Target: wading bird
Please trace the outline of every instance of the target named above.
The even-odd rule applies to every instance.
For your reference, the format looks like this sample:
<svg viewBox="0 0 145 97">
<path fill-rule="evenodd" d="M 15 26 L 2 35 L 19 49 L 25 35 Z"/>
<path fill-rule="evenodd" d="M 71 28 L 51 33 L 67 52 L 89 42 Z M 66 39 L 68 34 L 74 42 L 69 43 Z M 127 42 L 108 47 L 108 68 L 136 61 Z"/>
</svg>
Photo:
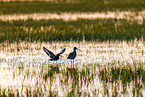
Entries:
<svg viewBox="0 0 145 97">
<path fill-rule="evenodd" d="M 60 55 L 65 52 L 65 47 L 62 51 L 61 49 L 61 52 L 55 55 L 50 51 L 44 47 L 43 48 L 43 49 L 46 53 L 51 59 L 49 60 L 53 61 L 57 61 L 58 60 Z"/>
<path fill-rule="evenodd" d="M 74 47 L 74 51 L 70 53 L 68 57 L 66 58 L 69 59 L 73 59 L 73 64 L 74 62 L 74 60 L 76 56 L 77 55 L 76 50 L 78 50 L 82 52 L 81 50 L 80 50 L 76 47 Z"/>
</svg>

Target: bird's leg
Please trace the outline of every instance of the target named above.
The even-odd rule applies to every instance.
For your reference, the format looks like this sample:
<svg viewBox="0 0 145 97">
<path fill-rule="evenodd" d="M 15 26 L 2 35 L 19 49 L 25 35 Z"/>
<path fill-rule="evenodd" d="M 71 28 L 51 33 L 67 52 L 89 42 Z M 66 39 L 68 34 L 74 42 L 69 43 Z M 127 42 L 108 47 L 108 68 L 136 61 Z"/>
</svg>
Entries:
<svg viewBox="0 0 145 97">
<path fill-rule="evenodd" d="M 72 66 L 72 59 L 71 61 L 71 68 Z"/>
<path fill-rule="evenodd" d="M 57 61 L 56 59 L 56 63 L 57 65 Z"/>
<path fill-rule="evenodd" d="M 73 60 L 73 68 L 74 66 L 74 58 Z"/>
<path fill-rule="evenodd" d="M 72 59 L 71 61 L 71 68 L 72 66 Z"/>
</svg>

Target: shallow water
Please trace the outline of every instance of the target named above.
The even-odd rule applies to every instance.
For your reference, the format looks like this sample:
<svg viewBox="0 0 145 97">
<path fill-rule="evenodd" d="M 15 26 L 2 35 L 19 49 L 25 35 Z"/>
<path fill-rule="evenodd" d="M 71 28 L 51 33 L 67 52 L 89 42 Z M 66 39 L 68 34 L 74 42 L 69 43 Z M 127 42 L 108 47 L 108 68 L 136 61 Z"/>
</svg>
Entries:
<svg viewBox="0 0 145 97">
<path fill-rule="evenodd" d="M 75 47 L 75 46 L 82 50 L 84 52 L 77 51 L 77 55 L 75 60 L 75 64 L 86 64 L 84 65 L 97 63 L 100 64 L 105 64 L 115 62 L 128 63 L 132 63 L 135 61 L 144 63 L 145 57 L 144 51 L 145 47 L 144 42 L 139 41 L 135 41 L 133 42 L 111 42 L 113 43 L 106 42 L 102 43 L 97 42 L 93 42 L 75 43 L 69 43 L 71 42 L 65 43 L 55 43 L 51 44 L 47 43 L 40 43 L 36 44 L 30 43 L 21 43 L 17 45 L 18 44 L 11 44 L 10 47 L 1 47 L 0 59 L 0 63 L 10 65 L 10 64 L 19 65 L 30 65 L 55 64 L 71 64 L 72 61 L 68 59 L 67 58 L 68 54 L 73 51 L 73 47 Z M 55 54 L 61 51 L 62 48 L 66 48 L 66 51 L 65 51 L 57 62 L 48 60 L 51 58 L 42 50 L 43 46 L 47 47 L 51 51 Z M 18 48 L 20 45 L 21 50 L 19 51 L 16 50 L 17 46 Z M 29 46 L 30 49 L 24 49 L 28 47 L 25 46 Z M 38 48 L 40 49 L 37 49 L 37 46 L 42 46 Z M 9 50 L 11 49 L 14 49 L 14 51 Z"/>
</svg>

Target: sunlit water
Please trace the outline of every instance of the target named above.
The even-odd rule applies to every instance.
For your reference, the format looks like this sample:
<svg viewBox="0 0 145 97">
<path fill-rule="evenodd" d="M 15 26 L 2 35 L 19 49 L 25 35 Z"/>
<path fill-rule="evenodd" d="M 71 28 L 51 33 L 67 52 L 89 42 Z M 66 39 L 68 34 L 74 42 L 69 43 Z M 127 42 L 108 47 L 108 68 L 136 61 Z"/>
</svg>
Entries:
<svg viewBox="0 0 145 97">
<path fill-rule="evenodd" d="M 21 65 L 32 65 L 53 64 L 68 64 L 72 62 L 72 60 L 67 59 L 67 57 L 69 54 L 69 53 L 73 51 L 73 47 L 75 47 L 75 46 L 82 50 L 82 52 L 81 52 L 77 50 L 77 54 L 76 58 L 74 62 L 77 63 L 84 64 L 93 63 L 104 64 L 114 62 L 122 62 L 133 63 L 133 61 L 136 61 L 144 63 L 145 57 L 144 51 L 145 47 L 144 42 L 139 41 L 129 42 L 119 42 L 115 41 L 117 42 L 102 42 L 104 43 L 98 42 L 83 42 L 77 43 L 73 42 L 63 43 L 56 42 L 52 43 L 28 43 L 10 44 L 10 46 L 9 47 L 3 46 L 1 47 L 0 60 L 1 64 L 5 64 L 10 65 L 10 64 Z M 43 46 L 50 50 L 51 51 L 55 54 L 59 53 L 60 52 L 62 48 L 66 48 L 66 50 L 62 55 L 58 61 L 52 61 L 48 60 L 51 58 L 42 50 Z M 18 52 L 17 49 L 17 48 L 20 48 Z M 13 49 L 13 51 L 10 50 Z"/>
</svg>

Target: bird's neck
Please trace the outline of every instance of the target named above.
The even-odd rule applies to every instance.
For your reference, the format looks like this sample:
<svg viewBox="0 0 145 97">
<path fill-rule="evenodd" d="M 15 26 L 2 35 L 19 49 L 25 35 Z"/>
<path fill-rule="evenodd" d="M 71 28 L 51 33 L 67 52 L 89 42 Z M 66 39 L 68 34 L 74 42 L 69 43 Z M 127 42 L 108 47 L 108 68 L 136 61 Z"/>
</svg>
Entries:
<svg viewBox="0 0 145 97">
<path fill-rule="evenodd" d="M 74 51 L 75 52 L 76 52 L 75 48 Z"/>
</svg>

